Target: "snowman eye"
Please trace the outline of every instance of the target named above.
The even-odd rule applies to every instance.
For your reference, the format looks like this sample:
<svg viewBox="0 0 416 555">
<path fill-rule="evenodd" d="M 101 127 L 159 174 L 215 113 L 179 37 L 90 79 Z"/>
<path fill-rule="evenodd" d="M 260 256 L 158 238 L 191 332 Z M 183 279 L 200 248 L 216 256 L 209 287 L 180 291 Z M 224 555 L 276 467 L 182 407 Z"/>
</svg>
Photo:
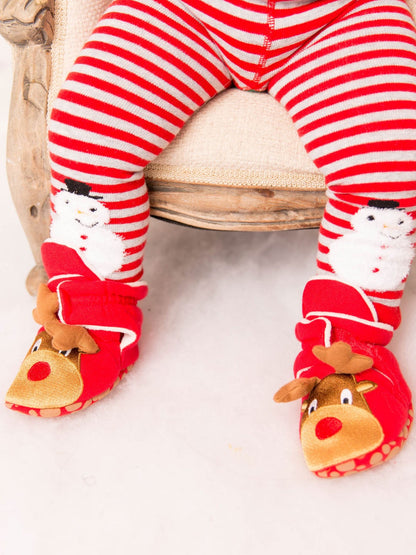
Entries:
<svg viewBox="0 0 416 555">
<path fill-rule="evenodd" d="M 97 210 L 97 208 L 90 208 L 90 212 L 96 212 Z"/>
<path fill-rule="evenodd" d="M 401 225 L 405 222 L 402 220 L 398 222 L 398 225 Z"/>
<path fill-rule="evenodd" d="M 310 403 L 308 410 L 308 415 L 309 415 L 313 412 L 317 410 L 318 402 L 316 398 Z"/>
<path fill-rule="evenodd" d="M 68 349 L 70 350 L 61 350 L 60 349 L 59 354 L 61 354 L 66 357 L 68 357 L 72 350 L 73 349 Z"/>
<path fill-rule="evenodd" d="M 40 339 L 38 339 L 33 346 L 31 351 L 32 353 L 37 351 L 37 349 L 38 351 L 42 342 L 42 340 Z"/>
<path fill-rule="evenodd" d="M 340 396 L 341 404 L 345 404 L 352 405 L 353 400 L 352 397 L 352 392 L 348 389 L 343 389 Z"/>
<path fill-rule="evenodd" d="M 372 215 L 369 215 L 367 218 L 368 221 L 374 221 L 375 219 L 376 218 Z"/>
</svg>

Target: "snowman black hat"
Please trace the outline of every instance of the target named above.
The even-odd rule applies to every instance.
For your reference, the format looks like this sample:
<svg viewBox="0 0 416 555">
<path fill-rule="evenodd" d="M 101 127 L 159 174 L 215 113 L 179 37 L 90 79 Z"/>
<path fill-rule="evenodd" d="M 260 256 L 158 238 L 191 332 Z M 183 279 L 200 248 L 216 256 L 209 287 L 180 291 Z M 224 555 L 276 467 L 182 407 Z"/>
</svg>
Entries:
<svg viewBox="0 0 416 555">
<path fill-rule="evenodd" d="M 372 199 L 368 201 L 367 205 L 370 207 L 378 208 L 383 209 L 398 209 L 400 205 L 401 204 L 397 201 L 392 200 L 376 199 Z"/>
<path fill-rule="evenodd" d="M 73 194 L 84 196 L 97 200 L 102 199 L 104 196 L 90 195 L 92 187 L 85 183 L 81 182 L 68 178 L 65 181 L 66 189 L 62 188 L 61 191 L 66 191 Z"/>
</svg>

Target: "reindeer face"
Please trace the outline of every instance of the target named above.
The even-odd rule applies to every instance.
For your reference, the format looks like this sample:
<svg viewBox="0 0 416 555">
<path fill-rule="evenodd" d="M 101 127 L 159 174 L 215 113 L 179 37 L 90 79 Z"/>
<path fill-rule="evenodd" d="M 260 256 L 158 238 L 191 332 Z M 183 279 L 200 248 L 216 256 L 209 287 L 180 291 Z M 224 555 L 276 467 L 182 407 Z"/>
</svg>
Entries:
<svg viewBox="0 0 416 555">
<path fill-rule="evenodd" d="M 30 406 L 34 408 L 54 408 L 58 406 L 68 405 L 77 400 L 83 390 L 83 384 L 79 369 L 80 352 L 76 349 L 65 351 L 58 351 L 52 347 L 51 338 L 44 330 L 38 335 L 23 362 L 17 376 L 7 394 L 7 402 L 13 403 L 24 406 Z M 66 387 L 61 387 L 64 382 Z"/>
<path fill-rule="evenodd" d="M 322 380 L 311 392 L 307 402 L 304 407 L 301 423 L 301 441 L 306 461 L 310 469 L 314 471 L 352 459 L 356 458 L 369 452 L 378 447 L 382 442 L 384 436 L 383 431 L 378 421 L 371 412 L 363 394 L 377 387 L 373 382 L 366 381 L 356 382 L 354 376 L 342 374 L 331 374 Z"/>
<path fill-rule="evenodd" d="M 307 397 L 307 401 L 303 402 L 300 435 L 305 458 L 310 470 L 317 471 L 365 455 L 378 447 L 385 437 L 381 425 L 370 409 L 364 395 L 377 387 L 376 383 L 365 380 L 357 382 L 354 376 L 372 367 L 374 361 L 370 357 L 352 352 L 350 345 L 340 341 L 328 347 L 317 345 L 311 350 L 317 359 L 334 368 L 335 373 L 328 375 L 321 380 L 317 377 L 304 377 L 298 378 L 282 387 L 276 394 L 274 398 L 276 402 L 286 402 Z"/>
</svg>

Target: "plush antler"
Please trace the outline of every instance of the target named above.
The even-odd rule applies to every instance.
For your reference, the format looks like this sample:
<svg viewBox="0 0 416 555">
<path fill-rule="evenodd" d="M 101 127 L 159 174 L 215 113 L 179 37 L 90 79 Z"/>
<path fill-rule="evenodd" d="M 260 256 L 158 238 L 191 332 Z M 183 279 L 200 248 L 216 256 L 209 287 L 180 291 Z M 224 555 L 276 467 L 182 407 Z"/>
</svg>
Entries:
<svg viewBox="0 0 416 555">
<path fill-rule="evenodd" d="M 317 345 L 312 348 L 312 352 L 318 359 L 334 368 L 336 373 L 356 374 L 373 367 L 373 359 L 365 355 L 361 355 L 353 352 L 351 346 L 344 342 L 340 341 L 334 343 L 329 347 Z"/>
<path fill-rule="evenodd" d="M 58 350 L 69 350 L 73 348 L 77 348 L 84 353 L 92 354 L 98 352 L 99 348 L 95 341 L 84 327 L 64 324 L 59 321 L 56 315 L 59 309 L 59 304 L 58 295 L 50 291 L 49 287 L 45 284 L 40 284 L 38 291 L 37 306 L 33 312 L 33 316 L 36 322 L 44 327 L 46 332 L 52 337 L 52 346 Z"/>
<path fill-rule="evenodd" d="M 288 402 L 296 400 L 301 398 L 309 394 L 320 381 L 318 377 L 313 377 L 309 378 L 298 378 L 288 383 L 278 390 L 274 396 L 274 401 L 279 403 L 280 402 Z"/>
</svg>

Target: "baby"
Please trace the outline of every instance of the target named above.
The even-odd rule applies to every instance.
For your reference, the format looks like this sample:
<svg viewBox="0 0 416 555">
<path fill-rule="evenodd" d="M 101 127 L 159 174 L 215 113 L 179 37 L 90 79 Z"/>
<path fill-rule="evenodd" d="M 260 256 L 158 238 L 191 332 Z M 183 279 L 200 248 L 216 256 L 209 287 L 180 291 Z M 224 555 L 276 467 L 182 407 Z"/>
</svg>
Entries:
<svg viewBox="0 0 416 555">
<path fill-rule="evenodd" d="M 274 395 L 277 402 L 302 398 L 301 441 L 308 467 L 320 477 L 338 476 L 368 468 L 387 459 L 403 445 L 412 418 L 411 395 L 392 354 L 385 348 L 400 322 L 400 301 L 414 252 L 413 239 L 416 204 L 416 33 L 406 0 L 116 0 L 112 2 L 80 54 L 55 103 L 49 129 L 52 222 L 50 239 L 43 244 L 42 256 L 50 281 L 40 289 L 34 317 L 42 327 L 6 397 L 9 408 L 40 416 L 57 416 L 83 409 L 107 394 L 137 359 L 142 314 L 136 304 L 146 295 L 147 287 L 140 279 L 149 220 L 148 194 L 142 171 L 170 142 L 197 109 L 229 86 L 269 93 L 287 109 L 311 158 L 326 178 L 328 199 L 320 230 L 316 274 L 306 285 L 303 297 L 303 317 L 295 330 L 302 347 L 295 363 L 295 379 Z"/>
</svg>

